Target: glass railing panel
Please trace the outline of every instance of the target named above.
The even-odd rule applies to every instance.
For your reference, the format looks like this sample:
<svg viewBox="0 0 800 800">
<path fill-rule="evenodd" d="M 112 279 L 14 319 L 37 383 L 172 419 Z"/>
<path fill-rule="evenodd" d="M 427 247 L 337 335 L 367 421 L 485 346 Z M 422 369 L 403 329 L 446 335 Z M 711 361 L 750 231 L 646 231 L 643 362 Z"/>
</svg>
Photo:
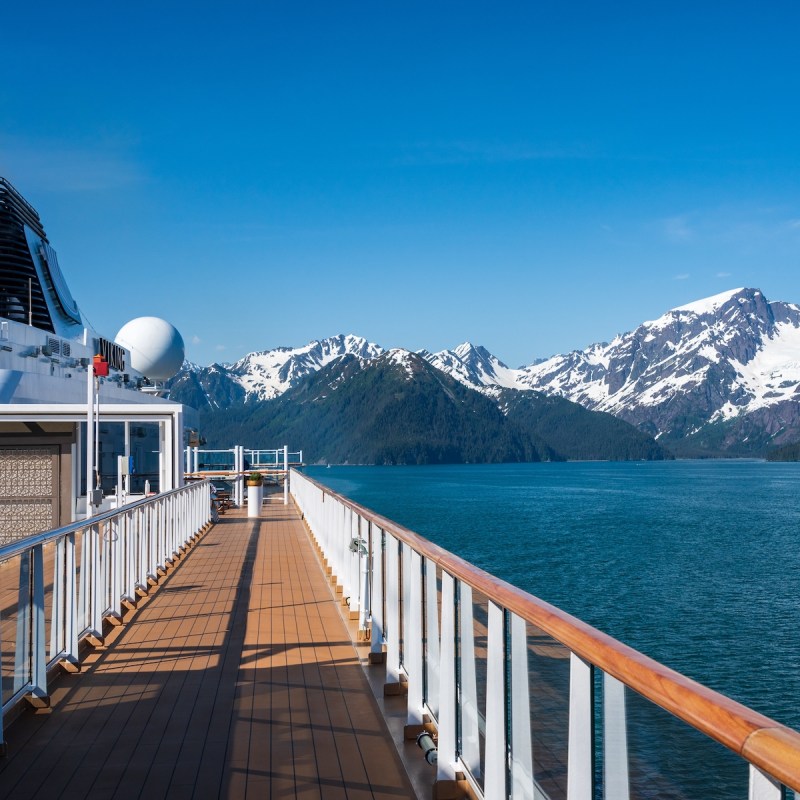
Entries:
<svg viewBox="0 0 800 800">
<path fill-rule="evenodd" d="M 712 797 L 716 800 L 737 800 L 748 795 L 748 764 L 732 752 L 631 690 L 625 689 L 625 718 L 627 727 L 628 763 L 631 800 L 704 800 Z M 610 709 L 604 708 L 603 713 L 609 713 Z"/>
<path fill-rule="evenodd" d="M 28 616 L 24 612 L 29 601 L 31 590 L 30 553 L 13 557 L 0 564 L 0 634 L 2 650 L 2 703 L 6 702 L 30 681 L 30 626 Z"/>
<path fill-rule="evenodd" d="M 88 614 L 88 604 L 91 588 L 92 572 L 88 555 L 91 544 L 91 528 L 86 528 L 76 533 L 76 551 L 75 556 L 77 568 L 76 573 L 77 615 L 77 626 L 79 635 L 89 628 L 91 621 Z"/>
<path fill-rule="evenodd" d="M 408 621 L 406 613 L 407 602 L 410 591 L 408 576 L 410 572 L 410 549 L 408 545 L 399 542 L 397 555 L 394 551 L 394 546 L 388 557 L 397 558 L 398 586 L 397 598 L 398 606 L 399 658 L 401 666 L 405 666 L 405 644 L 408 633 L 407 628 Z"/>
<path fill-rule="evenodd" d="M 423 617 L 424 631 L 423 649 L 424 667 L 424 700 L 434 719 L 438 719 L 440 704 L 440 664 L 441 642 L 441 569 L 432 561 L 425 559 L 423 581 L 424 611 Z"/>
<path fill-rule="evenodd" d="M 43 546 L 44 584 L 44 617 L 45 627 L 44 640 L 47 657 L 49 657 L 53 618 L 54 600 L 54 575 L 57 546 L 54 541 Z"/>
<path fill-rule="evenodd" d="M 513 681 L 523 681 L 520 662 L 524 660 L 527 664 L 527 697 L 530 737 L 529 744 L 524 735 L 518 735 L 520 749 L 530 747 L 533 754 L 529 757 L 527 752 L 514 753 L 515 742 L 512 737 L 512 759 L 524 767 L 523 774 L 516 773 L 512 764 L 512 780 L 528 782 L 527 767 L 531 764 L 535 800 L 561 800 L 567 796 L 567 773 L 570 673 L 570 651 L 556 640 L 531 623 L 525 623 L 525 637 L 526 653 L 522 659 L 514 652 L 512 658 L 520 659 L 516 666 L 512 662 L 511 691 L 514 695 L 511 726 L 514 726 L 513 714 L 525 712 L 525 697 L 516 694 Z M 512 618 L 512 648 L 517 647 Z"/>
</svg>

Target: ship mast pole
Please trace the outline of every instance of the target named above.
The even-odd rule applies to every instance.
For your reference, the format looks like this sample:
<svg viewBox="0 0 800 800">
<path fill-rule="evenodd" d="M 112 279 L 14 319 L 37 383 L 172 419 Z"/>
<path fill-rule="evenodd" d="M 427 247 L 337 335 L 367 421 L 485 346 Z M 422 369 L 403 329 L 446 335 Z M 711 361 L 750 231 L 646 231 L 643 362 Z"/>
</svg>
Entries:
<svg viewBox="0 0 800 800">
<path fill-rule="evenodd" d="M 95 407 L 96 411 L 95 416 L 95 456 L 94 460 L 95 476 L 94 489 L 101 489 L 100 472 L 100 451 L 99 447 L 100 431 L 100 410 L 99 389 L 100 383 L 99 376 L 95 375 Z"/>
<path fill-rule="evenodd" d="M 93 359 L 90 358 L 87 370 L 87 414 L 86 437 L 86 518 L 92 517 L 92 510 L 91 499 L 94 480 L 94 464 L 93 464 L 95 448 L 94 443 L 94 370 Z"/>
</svg>

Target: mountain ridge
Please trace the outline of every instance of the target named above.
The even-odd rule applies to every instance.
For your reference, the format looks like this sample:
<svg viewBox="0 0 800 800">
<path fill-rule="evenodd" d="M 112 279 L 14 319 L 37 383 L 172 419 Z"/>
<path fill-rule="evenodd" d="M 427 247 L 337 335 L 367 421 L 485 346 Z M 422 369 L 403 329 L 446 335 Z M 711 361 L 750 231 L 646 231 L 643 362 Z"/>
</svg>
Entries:
<svg viewBox="0 0 800 800">
<path fill-rule="evenodd" d="M 437 352 L 419 351 L 415 354 L 463 385 L 496 400 L 502 390 L 534 391 L 571 400 L 590 410 L 608 412 L 660 440 L 680 455 L 750 455 L 800 439 L 800 306 L 767 299 L 759 289 L 738 288 L 680 306 L 613 339 L 512 369 L 482 346 L 465 342 L 452 349 Z M 389 351 L 356 335 L 339 335 L 298 347 L 250 353 L 232 365 L 200 368 L 188 364 L 171 383 L 174 398 L 198 408 L 225 408 L 279 397 L 311 374 L 349 354 L 370 361 L 390 352 L 412 352 L 397 348 Z"/>
<path fill-rule="evenodd" d="M 371 359 L 348 354 L 312 373 L 278 398 L 224 410 L 207 408 L 200 416 L 210 446 L 226 446 L 232 440 L 286 440 L 302 442 L 304 451 L 314 463 L 409 464 L 527 462 L 577 459 L 660 459 L 670 457 L 655 441 L 610 415 L 589 411 L 562 398 L 548 398 L 536 392 L 505 391 L 525 396 L 511 413 L 500 408 L 494 399 L 469 388 L 409 350 L 393 349 Z M 551 424 L 547 421 L 559 420 L 565 424 Z"/>
</svg>

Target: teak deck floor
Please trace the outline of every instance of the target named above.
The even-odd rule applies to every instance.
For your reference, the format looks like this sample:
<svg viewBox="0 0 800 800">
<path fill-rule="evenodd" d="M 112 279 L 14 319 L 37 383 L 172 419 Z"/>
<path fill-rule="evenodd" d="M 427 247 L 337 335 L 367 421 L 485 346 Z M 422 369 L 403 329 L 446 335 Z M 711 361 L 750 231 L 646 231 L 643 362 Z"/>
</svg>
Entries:
<svg viewBox="0 0 800 800">
<path fill-rule="evenodd" d="M 26 713 L 7 729 L 8 756 L 0 761 L 0 797 L 121 798 L 208 798 L 221 797 L 394 798 L 415 796 L 296 509 L 275 496 L 260 520 L 246 518 L 241 510 L 224 515 L 117 634 L 113 643 L 90 657 L 81 674 L 62 677 L 53 689 L 51 713 Z"/>
</svg>

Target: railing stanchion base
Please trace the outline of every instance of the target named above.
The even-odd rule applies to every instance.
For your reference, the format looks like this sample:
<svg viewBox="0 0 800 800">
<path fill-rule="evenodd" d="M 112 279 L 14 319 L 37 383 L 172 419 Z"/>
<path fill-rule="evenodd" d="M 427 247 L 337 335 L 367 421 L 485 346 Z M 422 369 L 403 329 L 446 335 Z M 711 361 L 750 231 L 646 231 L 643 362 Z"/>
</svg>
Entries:
<svg viewBox="0 0 800 800">
<path fill-rule="evenodd" d="M 58 662 L 58 666 L 65 672 L 69 674 L 78 674 L 81 670 L 81 666 L 79 661 L 71 656 L 65 656 Z"/>
<path fill-rule="evenodd" d="M 461 773 L 457 773 L 456 780 L 438 780 L 433 783 L 433 796 L 434 800 L 460 800 L 469 797 L 468 783 Z"/>
<path fill-rule="evenodd" d="M 408 690 L 408 682 L 402 678 L 405 676 L 401 676 L 401 680 L 397 682 L 393 682 L 385 683 L 383 689 L 384 697 L 391 696 L 398 696 L 407 694 Z"/>
<path fill-rule="evenodd" d="M 37 691 L 33 691 L 25 696 L 26 701 L 35 709 L 40 709 L 49 708 L 51 703 L 50 700 L 50 695 Z"/>
</svg>

